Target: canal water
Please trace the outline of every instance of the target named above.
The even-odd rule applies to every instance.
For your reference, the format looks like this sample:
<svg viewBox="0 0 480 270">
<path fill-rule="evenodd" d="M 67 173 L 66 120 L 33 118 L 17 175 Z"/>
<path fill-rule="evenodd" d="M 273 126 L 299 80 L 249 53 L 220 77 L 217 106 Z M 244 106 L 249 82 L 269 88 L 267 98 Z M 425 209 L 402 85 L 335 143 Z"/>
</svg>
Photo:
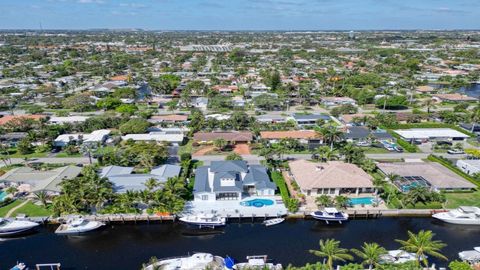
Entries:
<svg viewBox="0 0 480 270">
<path fill-rule="evenodd" d="M 322 260 L 308 253 L 308 249 L 317 249 L 319 239 L 334 238 L 341 241 L 341 245 L 346 248 L 358 248 L 362 243 L 375 241 L 388 249 L 395 249 L 399 247 L 394 239 L 406 239 L 408 230 L 415 232 L 424 229 L 433 231 L 437 234 L 436 238 L 449 244 L 442 252 L 451 259 L 457 259 L 457 253 L 462 250 L 471 249 L 475 246 L 480 246 L 480 226 L 466 226 L 445 224 L 430 218 L 382 218 L 367 220 L 354 220 L 342 225 L 328 225 L 312 220 L 289 220 L 279 225 L 266 227 L 260 223 L 253 224 L 248 222 L 228 224 L 223 230 L 202 232 L 189 229 L 180 223 L 115 225 L 109 225 L 104 230 L 81 236 L 58 236 L 54 234 L 55 226 L 41 227 L 36 233 L 20 238 L 0 240 L 0 269 L 8 269 L 18 260 L 29 264 L 61 262 L 64 269 L 138 269 L 153 256 L 160 258 L 183 255 L 195 251 L 207 252 L 222 256 L 229 255 L 237 259 L 243 259 L 248 255 L 261 255 L 266 254 L 277 262 L 284 264 L 302 265 Z M 446 266 L 445 262 L 434 260 L 438 266 Z"/>
<path fill-rule="evenodd" d="M 467 95 L 468 96 L 478 98 L 480 97 L 480 84 L 478 83 L 474 83 L 468 86 L 459 88 L 456 92 Z M 428 84 L 431 86 L 435 88 L 441 89 L 443 88 L 447 88 L 451 87 L 449 85 L 435 84 Z"/>
</svg>

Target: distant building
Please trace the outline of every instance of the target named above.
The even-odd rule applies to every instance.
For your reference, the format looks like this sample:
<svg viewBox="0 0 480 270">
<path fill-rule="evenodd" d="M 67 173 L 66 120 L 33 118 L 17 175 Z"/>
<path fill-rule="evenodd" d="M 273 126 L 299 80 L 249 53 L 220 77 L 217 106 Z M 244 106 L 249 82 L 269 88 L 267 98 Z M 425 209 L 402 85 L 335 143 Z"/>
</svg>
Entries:
<svg viewBox="0 0 480 270">
<path fill-rule="evenodd" d="M 470 175 L 472 175 L 476 173 L 480 173 L 480 160 L 458 160 L 456 164 L 457 167 L 464 172 Z"/>
<path fill-rule="evenodd" d="M 300 126 L 315 125 L 319 119 L 320 120 L 328 121 L 331 119 L 330 116 L 323 114 L 294 114 L 289 118 L 295 121 L 298 126 Z"/>
<path fill-rule="evenodd" d="M 122 140 L 145 141 L 154 141 L 159 143 L 162 142 L 166 142 L 171 143 L 175 145 L 178 145 L 182 143 L 184 139 L 184 134 L 182 133 L 174 133 L 163 131 L 151 131 L 153 132 L 138 134 L 128 134 L 124 136 L 122 136 Z"/>
<path fill-rule="evenodd" d="M 412 129 L 404 129 L 394 130 L 394 132 L 398 134 L 403 139 L 408 141 L 413 140 L 431 141 L 446 140 L 460 141 L 470 137 L 463 133 L 453 129 L 447 128 L 414 128 Z"/>
<path fill-rule="evenodd" d="M 194 134 L 193 138 L 195 142 L 211 143 L 217 139 L 223 139 L 228 142 L 231 143 L 248 143 L 252 141 L 253 139 L 253 134 L 248 131 L 239 132 L 241 131 L 237 132 L 198 132 Z"/>
<path fill-rule="evenodd" d="M 72 143 L 76 143 L 80 142 L 82 145 L 90 147 L 97 147 L 103 144 L 107 139 L 111 131 L 106 129 L 102 129 L 100 130 L 96 130 L 89 134 L 80 134 L 82 133 L 74 134 L 63 134 L 58 136 L 53 142 L 53 146 L 58 147 L 64 147 Z"/>
</svg>

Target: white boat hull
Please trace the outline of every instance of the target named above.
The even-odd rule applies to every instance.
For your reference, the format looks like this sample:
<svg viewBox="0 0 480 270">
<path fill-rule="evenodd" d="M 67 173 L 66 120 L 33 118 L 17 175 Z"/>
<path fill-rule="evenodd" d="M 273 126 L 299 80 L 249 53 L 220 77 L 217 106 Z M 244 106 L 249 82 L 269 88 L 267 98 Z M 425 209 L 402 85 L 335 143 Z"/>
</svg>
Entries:
<svg viewBox="0 0 480 270">
<path fill-rule="evenodd" d="M 445 213 L 439 213 L 432 215 L 432 217 L 447 223 L 453 224 L 464 225 L 480 225 L 480 218 L 474 219 L 456 218 L 449 216 L 447 212 L 443 212 Z"/>
<path fill-rule="evenodd" d="M 28 231 L 40 225 L 38 223 L 25 220 L 7 220 L 8 223 L 3 225 L 4 226 L 0 226 L 0 236 L 11 236 L 23 233 Z"/>
<path fill-rule="evenodd" d="M 63 224 L 59 226 L 55 232 L 56 234 L 61 235 L 65 235 L 80 234 L 90 232 L 98 229 L 105 225 L 104 223 L 96 221 L 89 221 L 87 225 L 83 226 L 75 227 L 70 227 L 66 224 Z"/>
</svg>

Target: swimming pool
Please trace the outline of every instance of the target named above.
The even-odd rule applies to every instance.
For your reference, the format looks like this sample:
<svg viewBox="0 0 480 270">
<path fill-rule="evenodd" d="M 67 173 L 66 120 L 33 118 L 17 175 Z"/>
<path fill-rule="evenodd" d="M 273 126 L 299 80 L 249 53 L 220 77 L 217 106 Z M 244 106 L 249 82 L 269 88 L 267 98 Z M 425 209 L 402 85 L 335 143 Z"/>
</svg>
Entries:
<svg viewBox="0 0 480 270">
<path fill-rule="evenodd" d="M 374 200 L 374 198 L 372 197 L 361 197 L 359 198 L 350 198 L 349 201 L 351 205 L 369 205 L 373 204 Z"/>
<path fill-rule="evenodd" d="M 0 191 L 0 202 L 2 202 L 5 198 L 7 195 L 7 193 L 3 191 Z"/>
<path fill-rule="evenodd" d="M 269 199 L 252 199 L 254 200 L 250 200 L 241 202 L 239 203 L 243 206 L 251 207 L 255 207 L 260 208 L 260 207 L 269 206 L 274 204 L 274 201 Z"/>
</svg>

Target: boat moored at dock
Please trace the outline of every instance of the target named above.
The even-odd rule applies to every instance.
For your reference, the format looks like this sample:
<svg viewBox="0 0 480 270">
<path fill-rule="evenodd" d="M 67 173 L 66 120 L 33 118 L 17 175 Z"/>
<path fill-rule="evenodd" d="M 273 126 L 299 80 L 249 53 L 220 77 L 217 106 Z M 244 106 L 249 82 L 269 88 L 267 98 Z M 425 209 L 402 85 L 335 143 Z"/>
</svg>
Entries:
<svg viewBox="0 0 480 270">
<path fill-rule="evenodd" d="M 475 264 L 480 263 L 480 247 L 474 247 L 474 249 L 472 250 L 468 250 L 460 252 L 458 254 L 461 260 L 465 261 L 471 264 Z"/>
<path fill-rule="evenodd" d="M 92 221 L 78 217 L 80 218 L 75 218 L 69 219 L 63 224 L 62 224 L 56 229 L 55 233 L 61 235 L 75 234 L 79 234 L 88 232 L 99 229 L 101 227 L 105 225 L 103 222 L 96 221 Z"/>
<path fill-rule="evenodd" d="M 246 256 L 247 262 L 239 263 L 234 265 L 232 269 L 239 270 L 256 270 L 254 269 L 261 270 L 278 270 L 283 269 L 282 265 L 280 264 L 269 263 L 268 260 L 268 256 L 266 255 L 256 255 L 252 256 Z"/>
<path fill-rule="evenodd" d="M 11 236 L 23 233 L 31 230 L 39 225 L 38 223 L 34 222 L 24 219 L 6 219 L 0 218 L 0 236 Z"/>
<path fill-rule="evenodd" d="M 443 221 L 447 223 L 455 224 L 470 225 L 480 225 L 480 207 L 464 206 L 460 206 L 459 208 L 444 212 L 433 214 L 432 217 Z"/>
<path fill-rule="evenodd" d="M 200 227 L 212 228 L 224 226 L 226 225 L 226 218 L 211 214 L 197 214 L 195 215 L 187 215 L 180 218 L 179 220 L 187 224 Z"/>
<path fill-rule="evenodd" d="M 341 212 L 336 209 L 337 208 L 330 207 L 328 207 L 321 211 L 316 211 L 311 213 L 311 216 L 315 219 L 324 221 L 328 224 L 330 222 L 336 222 L 341 223 L 348 220 L 349 217 L 347 213 Z"/>
<path fill-rule="evenodd" d="M 389 250 L 387 254 L 381 256 L 380 258 L 383 263 L 398 264 L 400 264 L 408 262 L 417 260 L 416 254 L 415 253 L 411 253 L 403 250 Z"/>
<path fill-rule="evenodd" d="M 276 225 L 281 223 L 286 219 L 282 218 L 275 218 L 273 219 L 269 219 L 264 221 L 263 224 L 268 227 L 269 226 L 271 226 Z"/>
<path fill-rule="evenodd" d="M 194 253 L 193 255 L 180 257 L 160 259 L 159 261 L 151 263 L 151 264 L 143 268 L 143 270 L 152 270 L 156 269 L 169 270 L 198 270 L 202 269 L 221 270 L 228 269 L 225 265 L 225 261 L 222 257 L 213 255 L 209 253 Z"/>
</svg>

